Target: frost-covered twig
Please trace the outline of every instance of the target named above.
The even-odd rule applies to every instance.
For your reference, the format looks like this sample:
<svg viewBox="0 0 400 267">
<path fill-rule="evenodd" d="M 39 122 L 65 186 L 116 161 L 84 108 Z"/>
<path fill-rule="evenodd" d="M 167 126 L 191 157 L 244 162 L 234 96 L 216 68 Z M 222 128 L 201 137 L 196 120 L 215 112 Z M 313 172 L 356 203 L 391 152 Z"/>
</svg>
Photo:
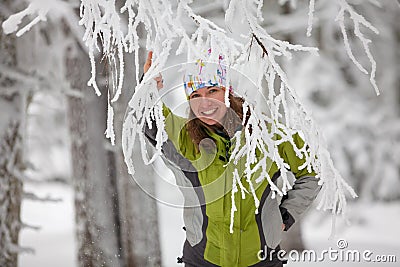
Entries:
<svg viewBox="0 0 400 267">
<path fill-rule="evenodd" d="M 312 28 L 313 19 L 315 10 L 315 0 L 310 0 L 309 3 L 308 21 L 307 31 L 306 35 L 309 37 L 311 36 Z"/>
<path fill-rule="evenodd" d="M 55 198 L 48 196 L 44 197 L 40 197 L 33 193 L 29 192 L 23 192 L 23 198 L 35 201 L 48 202 L 59 202 L 63 200 L 60 198 Z"/>
<path fill-rule="evenodd" d="M 21 228 L 25 229 L 29 229 L 37 231 L 41 230 L 42 227 L 41 226 L 37 226 L 24 223 L 21 223 Z"/>
<path fill-rule="evenodd" d="M 265 64 L 262 65 L 260 71 L 264 72 L 265 77 L 268 83 L 269 89 L 268 101 L 270 110 L 278 110 L 276 107 L 283 103 L 283 106 L 286 106 L 285 99 L 281 98 L 279 102 L 276 101 L 274 93 L 275 89 L 274 87 L 275 75 L 279 76 L 283 86 L 280 90 L 288 89 L 290 94 L 296 102 L 301 111 L 305 112 L 303 107 L 293 88 L 289 84 L 284 72 L 275 59 L 276 56 L 284 56 L 288 58 L 292 56 L 291 51 L 301 51 L 316 52 L 317 48 L 302 47 L 304 46 L 290 44 L 289 42 L 278 40 L 269 35 L 258 23 L 262 21 L 250 11 L 254 10 L 256 5 L 258 9 L 260 2 L 252 1 L 240 1 L 244 16 L 249 26 L 251 33 L 250 37 L 252 41 L 254 39 L 261 49 Z M 255 117 L 254 120 L 255 129 L 252 125 L 252 132 L 260 136 L 252 141 L 266 145 L 272 154 L 268 155 L 279 163 L 279 167 L 285 168 L 283 161 L 278 159 L 277 146 L 269 144 L 267 139 L 270 139 L 271 134 L 260 129 L 260 133 L 256 133 L 257 125 L 258 122 L 267 122 Z M 283 142 L 287 140 L 294 144 L 290 136 L 292 132 L 288 127 L 282 124 L 283 130 L 278 133 L 277 123 L 280 121 L 280 112 L 271 113 L 272 117 L 270 121 L 275 127 L 271 130 L 272 135 L 279 134 Z M 284 183 L 285 187 L 282 192 L 286 192 L 289 186 L 289 182 L 285 178 L 285 174 L 283 171 Z M 257 108 L 251 111 L 251 118 L 261 112 Z M 261 79 L 258 85 L 258 89 L 262 91 Z M 233 13 L 233 11 L 228 10 L 227 13 Z M 289 110 L 284 110 L 285 115 Z M 229 8 L 235 8 L 232 4 Z M 276 191 L 282 194 L 281 190 Z M 264 124 L 264 129 L 268 128 Z M 249 146 L 254 148 L 254 145 Z M 273 186 L 274 189 L 278 188 Z"/>
<path fill-rule="evenodd" d="M 260 58 L 264 58 L 264 63 L 260 65 L 260 69 L 263 73 L 268 85 L 268 94 L 267 101 L 270 114 L 270 118 L 264 118 L 271 125 L 271 130 L 266 132 L 258 128 L 260 124 L 260 118 L 253 118 L 252 131 L 253 138 L 248 133 L 245 140 L 250 140 L 245 149 L 250 149 L 255 146 L 251 143 L 256 141 L 263 146 L 268 147 L 267 156 L 275 161 L 282 173 L 283 187 L 279 188 L 273 183 L 264 168 L 262 175 L 271 184 L 271 190 L 281 195 L 291 188 L 285 171 L 288 166 L 278 155 L 276 147 L 283 142 L 290 142 L 295 149 L 296 154 L 300 157 L 305 157 L 305 162 L 299 169 L 314 170 L 320 179 L 319 183 L 323 185 L 319 207 L 325 210 L 330 210 L 336 214 L 345 214 L 346 202 L 345 193 L 349 192 L 351 196 L 356 197 L 354 190 L 349 186 L 334 167 L 325 143 L 309 112 L 300 100 L 294 88 L 290 85 L 285 72 L 279 64 L 276 58 L 282 56 L 291 59 L 291 51 L 305 51 L 315 53 L 318 49 L 294 45 L 284 41 L 277 40 L 268 34 L 258 23 L 262 22 L 250 11 L 255 9 L 256 1 L 249 1 L 241 0 L 242 11 L 252 34 L 249 38 L 255 40 L 260 50 L 256 55 Z M 291 138 L 294 129 L 304 134 L 308 147 L 305 151 L 305 147 L 298 149 Z M 268 132 L 280 137 L 273 143 L 267 140 Z M 310 2 L 309 24 L 312 22 L 312 14 L 314 10 L 314 1 Z M 235 149 L 232 155 L 237 158 L 242 157 L 240 149 Z M 251 112 L 250 122 L 253 115 L 260 114 L 256 106 Z M 275 87 L 277 77 L 281 87 Z M 257 86 L 262 90 L 261 79 Z M 262 161 L 255 168 L 262 166 Z M 231 9 L 226 13 L 233 14 Z M 281 121 L 283 113 L 285 120 Z M 311 33 L 311 26 L 309 26 L 309 33 Z M 291 104 L 286 103 L 289 99 Z"/>
<path fill-rule="evenodd" d="M 370 82 L 378 96 L 380 94 L 379 89 L 377 85 L 375 77 L 376 71 L 376 62 L 370 50 L 369 45 L 371 40 L 365 37 L 363 33 L 359 30 L 362 25 L 376 34 L 379 34 L 379 30 L 375 27 L 361 15 L 355 11 L 353 7 L 349 4 L 347 0 L 338 0 L 333 2 L 337 2 L 339 6 L 339 11 L 336 18 L 342 33 L 344 44 L 345 49 L 348 56 L 361 72 L 368 74 L 368 72 L 359 62 L 355 57 L 350 46 L 347 33 L 346 34 L 345 17 L 345 13 L 348 13 L 349 17 L 353 24 L 354 30 L 355 35 L 362 44 L 366 55 L 371 65 L 370 78 Z M 315 11 L 315 0 L 309 0 L 308 16 L 307 29 L 306 35 L 310 38 L 312 32 L 314 15 Z M 374 0 L 370 0 L 370 2 L 378 7 L 382 7 L 380 2 Z M 285 4 L 288 0 L 284 0 L 279 2 L 281 5 Z"/>
<path fill-rule="evenodd" d="M 27 8 L 17 13 L 10 16 L 7 20 L 3 22 L 4 33 L 7 34 L 17 31 L 16 35 L 19 37 L 32 28 L 33 26 L 41 21 L 45 21 L 47 20 L 46 16 L 49 10 L 49 5 L 44 5 L 39 1 L 35 1 L 30 4 Z M 19 26 L 24 18 L 30 15 L 36 15 L 36 17 L 26 25 L 19 30 Z"/>
<path fill-rule="evenodd" d="M 339 12 L 335 20 L 338 21 L 342 34 L 346 51 L 348 55 L 353 62 L 362 73 L 368 74 L 368 72 L 359 62 L 354 56 L 349 43 L 348 37 L 346 32 L 345 21 L 345 15 L 346 11 L 349 14 L 350 18 L 353 23 L 354 31 L 355 36 L 359 39 L 369 60 L 371 64 L 370 81 L 375 90 L 375 91 L 378 96 L 380 93 L 375 79 L 376 69 L 376 62 L 371 53 L 369 46 L 371 40 L 366 38 L 360 30 L 360 26 L 363 26 L 370 30 L 376 34 L 380 34 L 377 28 L 376 28 L 368 21 L 361 15 L 356 12 L 347 2 L 346 0 L 339 0 L 340 8 Z"/>
<path fill-rule="evenodd" d="M 119 78 L 115 94 L 113 94 L 113 100 L 118 98 L 121 92 L 124 72 L 123 53 L 126 46 L 120 23 L 120 17 L 116 10 L 114 0 L 110 1 L 103 0 L 99 1 L 87 0 L 81 0 L 80 13 L 81 19 L 78 24 L 85 26 L 85 33 L 83 39 L 89 49 L 89 55 L 92 71 L 92 76 L 88 82 L 88 86 L 93 86 L 97 95 L 101 94 L 96 82 L 96 73 L 95 50 L 101 51 L 97 44 L 99 38 L 102 43 L 102 52 L 110 62 L 112 67 L 116 63 L 116 59 L 114 56 L 116 53 L 119 61 L 119 70 L 115 68 L 115 72 L 120 74 L 115 76 Z"/>
<path fill-rule="evenodd" d="M 5 34 L 9 34 L 13 32 L 17 32 L 15 36 L 20 36 L 30 30 L 33 26 L 42 21 L 47 21 L 47 15 L 50 10 L 57 12 L 58 9 L 60 13 L 69 8 L 69 4 L 64 1 L 56 0 L 31 0 L 27 8 L 19 12 L 12 15 L 6 20 L 3 22 L 2 26 Z M 36 16 L 29 23 L 22 27 L 19 26 L 24 18 L 30 16 Z"/>
</svg>

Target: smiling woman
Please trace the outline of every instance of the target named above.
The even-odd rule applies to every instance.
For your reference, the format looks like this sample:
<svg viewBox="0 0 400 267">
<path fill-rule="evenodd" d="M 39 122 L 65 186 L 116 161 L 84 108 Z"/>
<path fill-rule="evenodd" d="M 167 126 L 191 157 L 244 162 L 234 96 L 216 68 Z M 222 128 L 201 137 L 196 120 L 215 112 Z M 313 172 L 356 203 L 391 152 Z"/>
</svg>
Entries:
<svg viewBox="0 0 400 267">
<path fill-rule="evenodd" d="M 199 89 L 192 93 L 189 97 L 189 101 L 191 109 L 196 117 L 197 117 L 203 122 L 209 125 L 221 124 L 222 118 L 226 115 L 227 108 L 225 102 L 224 103 L 225 88 L 221 87 L 211 86 L 213 87 L 206 87 Z"/>
<path fill-rule="evenodd" d="M 243 105 L 244 101 L 243 97 L 235 96 L 231 91 L 228 96 L 230 104 L 229 109 L 226 105 L 224 100 L 225 90 L 226 90 L 224 86 L 218 87 L 213 86 L 199 89 L 189 95 L 189 106 L 190 104 L 189 118 L 186 124 L 191 139 L 198 149 L 201 141 L 209 137 L 209 136 L 205 129 L 210 129 L 214 131 L 218 131 L 231 138 L 238 129 L 242 127 L 243 113 Z"/>
<path fill-rule="evenodd" d="M 235 94 L 232 87 L 226 82 L 226 69 L 223 64 L 223 57 L 219 56 L 217 64 L 200 60 L 185 70 L 184 86 L 190 109 L 189 118 L 182 118 L 172 113 L 170 109 L 163 104 L 163 114 L 165 118 L 165 128 L 168 138 L 162 145 L 163 159 L 166 164 L 175 174 L 176 182 L 185 199 L 183 216 L 185 224 L 186 240 L 183 249 L 183 257 L 178 259 L 188 267 L 197 266 L 207 267 L 214 266 L 234 267 L 245 266 L 257 267 L 272 266 L 276 267 L 284 265 L 275 252 L 279 250 L 282 230 L 288 230 L 295 221 L 310 205 L 319 191 L 320 187 L 313 171 L 299 168 L 305 163 L 305 156 L 299 158 L 290 142 L 277 142 L 278 150 L 281 157 L 297 179 L 292 189 L 288 191 L 286 197 L 280 202 L 272 196 L 271 187 L 267 179 L 256 181 L 262 170 L 255 170 L 251 175 L 245 175 L 246 159 L 244 158 L 235 163 L 230 157 L 236 144 L 244 143 L 246 130 L 243 129 L 249 121 L 250 112 L 243 114 L 244 99 Z M 264 176 L 269 176 L 273 183 L 280 177 L 280 171 L 274 159 L 265 160 L 264 150 L 260 148 L 255 154 L 253 163 L 257 164 L 261 160 L 270 166 Z M 143 131 L 153 146 L 156 142 L 157 126 L 154 120 L 151 127 L 146 124 Z M 293 140 L 298 149 L 303 148 L 305 144 L 298 134 L 294 134 Z M 242 196 L 246 193 L 252 192 L 260 203 L 255 213 L 255 199 Z M 148 69 L 151 64 L 152 53 L 149 53 L 144 70 Z M 162 77 L 156 78 L 158 90 L 163 87 Z M 242 195 L 229 193 L 237 190 L 236 183 L 241 187 Z M 225 101 L 227 95 L 229 102 L 229 106 Z"/>
</svg>

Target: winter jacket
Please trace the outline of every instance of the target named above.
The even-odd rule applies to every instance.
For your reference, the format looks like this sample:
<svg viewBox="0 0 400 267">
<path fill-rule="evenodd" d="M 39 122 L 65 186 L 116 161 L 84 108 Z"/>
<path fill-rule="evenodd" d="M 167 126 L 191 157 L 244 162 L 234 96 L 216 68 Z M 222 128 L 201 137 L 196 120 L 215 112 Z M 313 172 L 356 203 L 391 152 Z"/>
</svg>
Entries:
<svg viewBox="0 0 400 267">
<path fill-rule="evenodd" d="M 231 213 L 232 202 L 231 195 L 234 168 L 237 168 L 241 181 L 247 192 L 251 192 L 250 187 L 244 174 L 245 159 L 240 160 L 236 166 L 228 160 L 233 147 L 231 144 L 236 140 L 231 140 L 227 135 L 206 129 L 210 139 L 200 143 L 200 151 L 197 150 L 186 129 L 186 119 L 175 115 L 164 104 L 163 113 L 166 119 L 165 128 L 169 138 L 162 146 L 164 163 L 175 173 L 176 182 L 184 197 L 184 207 L 183 216 L 186 232 L 186 239 L 183 249 L 182 261 L 191 266 L 222 266 L 226 267 L 245 266 L 269 266 L 271 249 L 279 250 L 283 222 L 286 230 L 292 225 L 307 208 L 315 198 L 319 190 L 318 180 L 314 177 L 315 173 L 308 173 L 306 169 L 298 170 L 305 160 L 297 157 L 290 143 L 285 141 L 278 146 L 279 154 L 289 166 L 296 178 L 293 188 L 287 192 L 281 203 L 278 203 L 278 198 L 271 198 L 271 192 L 269 182 L 265 179 L 256 184 L 255 179 L 259 176 L 259 172 L 254 173 L 251 180 L 260 203 L 257 215 L 255 211 L 255 203 L 251 193 L 243 199 L 240 190 L 233 196 L 237 210 L 234 214 L 233 233 L 230 233 Z M 154 122 L 152 127 L 145 126 L 144 131 L 147 138 L 154 146 L 155 142 L 156 127 Z M 275 183 L 281 174 L 275 162 L 271 161 L 269 175 Z M 305 144 L 299 135 L 295 134 L 293 138 L 296 145 L 300 148 Z M 275 254 L 271 260 L 278 262 Z M 266 259 L 260 262 L 260 255 Z M 215 143 L 214 149 L 210 141 Z"/>
</svg>

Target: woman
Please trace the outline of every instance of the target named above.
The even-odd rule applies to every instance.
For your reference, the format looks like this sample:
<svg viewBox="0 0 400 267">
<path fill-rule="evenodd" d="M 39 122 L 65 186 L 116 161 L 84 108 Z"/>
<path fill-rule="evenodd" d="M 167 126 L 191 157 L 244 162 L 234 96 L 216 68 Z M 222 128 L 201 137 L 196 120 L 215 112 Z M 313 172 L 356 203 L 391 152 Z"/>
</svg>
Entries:
<svg viewBox="0 0 400 267">
<path fill-rule="evenodd" d="M 230 108 L 226 107 L 224 100 L 225 92 L 224 82 L 226 70 L 218 63 L 215 71 L 205 62 L 200 61 L 197 65 L 198 71 L 185 74 L 184 85 L 190 108 L 190 114 L 188 119 L 173 114 L 169 108 L 163 105 L 163 111 L 165 118 L 165 129 L 169 138 L 163 145 L 163 156 L 168 167 L 174 172 L 177 184 L 183 193 L 185 201 L 184 216 L 186 239 L 183 249 L 183 257 L 177 259 L 188 267 L 197 266 L 205 267 L 212 266 L 232 267 L 237 266 L 282 266 L 283 262 L 277 257 L 282 231 L 287 231 L 312 202 L 320 189 L 314 172 L 309 173 L 306 169 L 298 170 L 305 161 L 296 156 L 294 149 L 289 142 L 283 142 L 278 146 L 279 154 L 289 166 L 296 178 L 293 188 L 289 190 L 280 203 L 272 197 L 270 187 L 266 179 L 256 185 L 254 181 L 255 192 L 260 202 L 257 215 L 253 199 L 250 195 L 243 199 L 240 194 L 231 195 L 233 174 L 236 167 L 243 182 L 244 190 L 250 192 L 250 187 L 243 176 L 244 161 L 239 161 L 236 165 L 229 161 L 234 133 L 242 129 L 242 111 L 243 99 L 234 95 L 233 89 L 229 89 Z M 144 130 L 149 141 L 154 145 L 156 131 L 155 122 L 151 128 L 146 126 Z M 280 172 L 275 162 L 271 164 L 269 174 L 274 182 L 279 178 Z M 304 145 L 303 140 L 296 133 L 292 138 L 299 149 Z M 151 65 L 152 53 L 150 52 L 144 67 L 145 73 Z M 232 221 L 231 216 L 232 200 L 237 207 Z M 162 88 L 162 77 L 157 77 L 157 88 Z"/>
</svg>

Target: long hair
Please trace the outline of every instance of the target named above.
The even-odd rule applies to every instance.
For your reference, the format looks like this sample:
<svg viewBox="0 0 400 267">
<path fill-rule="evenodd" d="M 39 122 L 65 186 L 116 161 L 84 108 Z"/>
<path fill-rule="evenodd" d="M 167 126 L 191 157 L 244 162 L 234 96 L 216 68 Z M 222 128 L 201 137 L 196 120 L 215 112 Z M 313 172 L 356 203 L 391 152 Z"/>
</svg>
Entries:
<svg viewBox="0 0 400 267">
<path fill-rule="evenodd" d="M 202 140 L 210 137 L 206 131 L 206 128 L 212 131 L 216 128 L 220 128 L 220 130 L 225 132 L 228 136 L 232 137 L 234 133 L 238 126 L 242 124 L 243 116 L 243 108 L 244 98 L 229 93 L 230 108 L 228 108 L 226 113 L 223 119 L 222 125 L 218 126 L 212 126 L 208 125 L 200 120 L 194 113 L 190 107 L 189 118 L 186 126 L 188 131 L 188 133 L 191 138 L 192 142 L 196 145 L 197 151 L 199 151 L 199 145 Z M 245 124 L 251 113 L 247 112 Z"/>
</svg>

